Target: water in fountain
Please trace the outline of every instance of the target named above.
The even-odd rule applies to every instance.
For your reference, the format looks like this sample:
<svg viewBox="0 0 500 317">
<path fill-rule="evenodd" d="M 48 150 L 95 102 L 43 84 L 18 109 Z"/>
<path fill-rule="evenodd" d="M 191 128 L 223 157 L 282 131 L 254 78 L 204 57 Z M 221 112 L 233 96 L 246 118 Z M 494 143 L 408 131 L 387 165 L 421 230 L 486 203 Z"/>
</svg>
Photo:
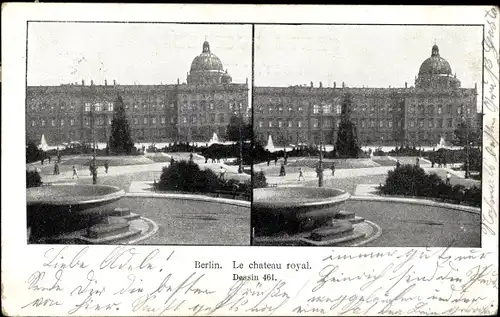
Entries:
<svg viewBox="0 0 500 317">
<path fill-rule="evenodd" d="M 443 148 L 447 145 L 446 144 L 444 137 L 441 137 L 439 143 L 437 144 L 437 148 Z"/>
<path fill-rule="evenodd" d="M 272 136 L 270 134 L 268 137 L 268 141 L 266 146 L 265 149 L 270 151 L 274 150 L 274 145 L 272 140 Z"/>
<path fill-rule="evenodd" d="M 217 134 L 214 132 L 212 137 L 209 142 L 209 144 L 220 143 L 220 141 Z"/>
<path fill-rule="evenodd" d="M 39 149 L 44 150 L 42 151 L 47 151 L 48 149 L 48 145 L 45 138 L 44 134 L 42 134 L 41 140 L 40 142 Z"/>
</svg>

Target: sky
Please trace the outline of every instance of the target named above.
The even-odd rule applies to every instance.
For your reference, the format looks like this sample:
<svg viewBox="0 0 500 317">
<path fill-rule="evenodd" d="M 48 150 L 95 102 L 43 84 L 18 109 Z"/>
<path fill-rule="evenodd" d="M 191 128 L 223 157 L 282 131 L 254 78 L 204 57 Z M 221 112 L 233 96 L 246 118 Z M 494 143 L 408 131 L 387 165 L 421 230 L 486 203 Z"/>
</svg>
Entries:
<svg viewBox="0 0 500 317">
<path fill-rule="evenodd" d="M 404 87 L 407 81 L 408 87 L 413 86 L 421 64 L 426 59 L 431 56 L 431 49 L 435 42 L 439 46 L 440 56 L 449 62 L 452 70 L 465 88 L 473 88 L 476 82 L 480 90 L 482 75 L 482 27 L 478 26 L 365 26 L 343 25 L 258 25 L 255 28 L 255 86 L 284 86 L 310 84 L 311 80 L 316 88 L 321 80 L 324 87 L 332 87 L 335 80 L 338 88 L 344 82 L 349 87 Z"/>
<path fill-rule="evenodd" d="M 251 83 L 251 48 L 252 42 L 250 25 L 166 24 L 112 23 L 50 23 L 30 22 L 28 26 L 28 72 L 27 81 L 28 85 L 59 85 L 84 81 L 87 85 L 92 78 L 95 84 L 103 84 L 106 78 L 109 84 L 116 80 L 118 84 L 175 84 L 179 78 L 181 83 L 185 82 L 192 60 L 202 52 L 202 45 L 206 38 L 210 44 L 211 51 L 221 59 L 223 66 L 232 77 L 234 83 L 245 83 L 246 77 Z"/>
</svg>

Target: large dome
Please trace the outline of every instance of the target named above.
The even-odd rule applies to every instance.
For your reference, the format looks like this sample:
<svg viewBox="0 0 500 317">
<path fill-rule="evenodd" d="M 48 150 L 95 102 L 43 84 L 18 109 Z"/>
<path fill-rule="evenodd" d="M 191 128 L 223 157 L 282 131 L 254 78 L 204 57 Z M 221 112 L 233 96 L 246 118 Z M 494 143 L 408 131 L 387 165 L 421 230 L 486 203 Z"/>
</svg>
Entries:
<svg viewBox="0 0 500 317">
<path fill-rule="evenodd" d="M 450 65 L 444 58 L 440 57 L 439 53 L 439 49 L 437 45 L 432 46 L 432 52 L 431 57 L 425 60 L 422 64 L 419 71 L 419 75 L 451 75 L 452 71 Z"/>
<path fill-rule="evenodd" d="M 203 44 L 203 49 L 201 54 L 195 57 L 191 65 L 190 72 L 199 72 L 214 71 L 223 72 L 223 66 L 221 60 L 214 54 L 210 52 L 210 46 L 207 40 Z"/>
</svg>

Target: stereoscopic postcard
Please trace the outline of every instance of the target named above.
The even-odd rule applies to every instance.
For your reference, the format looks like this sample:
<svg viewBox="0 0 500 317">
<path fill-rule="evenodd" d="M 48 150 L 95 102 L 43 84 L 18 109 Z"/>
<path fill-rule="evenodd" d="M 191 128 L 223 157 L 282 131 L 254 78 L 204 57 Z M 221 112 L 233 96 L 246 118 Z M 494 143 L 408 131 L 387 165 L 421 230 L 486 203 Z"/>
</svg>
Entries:
<svg viewBox="0 0 500 317">
<path fill-rule="evenodd" d="M 77 4 L 9 3 L 2 5 L 2 167 L 2 313 L 10 316 L 181 316 L 496 315 L 498 310 L 498 203 L 499 7 L 381 6 Z"/>
</svg>

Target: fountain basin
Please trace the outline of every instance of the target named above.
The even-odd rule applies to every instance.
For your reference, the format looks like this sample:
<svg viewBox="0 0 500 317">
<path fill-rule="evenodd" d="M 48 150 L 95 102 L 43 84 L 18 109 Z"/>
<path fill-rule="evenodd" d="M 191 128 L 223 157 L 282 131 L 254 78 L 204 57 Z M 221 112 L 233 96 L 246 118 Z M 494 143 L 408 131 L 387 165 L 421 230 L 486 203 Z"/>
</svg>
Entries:
<svg viewBox="0 0 500 317">
<path fill-rule="evenodd" d="M 27 188 L 26 196 L 27 204 L 27 224 L 30 229 L 32 239 L 36 240 L 42 238 L 46 238 L 68 232 L 76 231 L 84 229 L 101 222 L 103 218 L 108 216 L 112 211 L 101 207 L 110 203 L 118 200 L 124 196 L 125 192 L 117 187 L 100 185 L 54 185 L 52 186 L 46 186 Z"/>
<path fill-rule="evenodd" d="M 345 201 L 349 199 L 350 194 L 340 189 L 309 187 L 279 187 L 277 188 L 261 188 L 253 190 L 252 219 L 252 226 L 255 231 L 255 236 L 275 235 L 284 233 L 291 234 L 307 231 L 330 225 L 335 217 L 340 211 Z"/>
</svg>

